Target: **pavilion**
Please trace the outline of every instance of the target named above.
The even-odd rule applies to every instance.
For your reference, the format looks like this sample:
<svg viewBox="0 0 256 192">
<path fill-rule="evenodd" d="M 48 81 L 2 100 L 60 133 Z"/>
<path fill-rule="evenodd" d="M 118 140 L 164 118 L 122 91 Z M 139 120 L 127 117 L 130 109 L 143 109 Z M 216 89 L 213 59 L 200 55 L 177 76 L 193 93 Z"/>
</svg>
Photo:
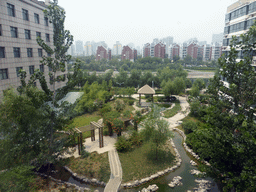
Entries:
<svg viewBox="0 0 256 192">
<path fill-rule="evenodd" d="M 139 94 L 139 104 L 141 107 L 141 94 L 147 95 L 151 95 L 152 97 L 152 102 L 154 102 L 153 97 L 154 93 L 155 95 L 155 90 L 148 85 L 147 84 L 145 85 L 139 89 L 137 93 Z"/>
</svg>

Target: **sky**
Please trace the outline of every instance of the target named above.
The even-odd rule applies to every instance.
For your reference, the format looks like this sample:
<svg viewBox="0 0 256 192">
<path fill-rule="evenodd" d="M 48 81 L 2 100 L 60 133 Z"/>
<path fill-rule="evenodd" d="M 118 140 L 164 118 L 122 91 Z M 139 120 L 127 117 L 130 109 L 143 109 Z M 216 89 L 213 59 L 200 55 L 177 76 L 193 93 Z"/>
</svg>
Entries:
<svg viewBox="0 0 256 192">
<path fill-rule="evenodd" d="M 118 40 L 123 46 L 132 43 L 141 47 L 146 43 L 151 43 L 154 38 L 163 38 L 169 36 L 174 37 L 174 42 L 181 43 L 195 37 L 200 41 L 206 41 L 211 44 L 212 34 L 224 33 L 224 24 L 226 11 L 228 6 L 238 0 L 151 0 L 129 0 L 127 1 L 113 0 L 59 0 L 58 4 L 66 10 L 65 29 L 69 30 L 74 37 L 74 41 L 81 40 L 85 43 L 87 41 L 105 41 L 110 49 Z"/>
</svg>

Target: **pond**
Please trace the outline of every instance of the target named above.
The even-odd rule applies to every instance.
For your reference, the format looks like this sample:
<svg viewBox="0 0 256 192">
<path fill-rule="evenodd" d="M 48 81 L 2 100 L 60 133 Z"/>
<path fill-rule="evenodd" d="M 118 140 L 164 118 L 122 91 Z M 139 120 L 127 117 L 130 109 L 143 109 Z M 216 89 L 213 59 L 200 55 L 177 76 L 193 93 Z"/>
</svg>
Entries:
<svg viewBox="0 0 256 192">
<path fill-rule="evenodd" d="M 136 188 L 128 189 L 122 189 L 119 191 L 124 192 L 137 192 L 143 189 L 143 188 L 147 188 L 149 185 L 156 184 L 159 188 L 158 192 L 185 192 L 188 190 L 193 190 L 196 186 L 197 188 L 197 184 L 194 180 L 199 178 L 193 175 L 189 171 L 196 168 L 190 164 L 190 159 L 182 145 L 182 137 L 176 132 L 174 132 L 174 136 L 173 140 L 176 146 L 176 147 L 180 154 L 182 159 L 182 163 L 180 167 L 173 172 L 170 173 L 152 181 Z M 60 167 L 55 167 L 51 164 L 51 169 L 53 170 L 50 175 L 56 179 L 58 179 L 72 183 L 82 187 L 90 188 L 92 190 L 99 190 L 99 192 L 103 192 L 105 188 L 101 187 L 98 187 L 86 184 L 86 183 L 78 181 L 67 171 L 64 168 Z M 181 186 L 177 186 L 174 188 L 170 188 L 168 185 L 172 180 L 174 176 L 181 176 L 183 185 Z M 219 192 L 218 188 L 216 184 L 214 184 L 211 191 L 214 192 Z M 40 171 L 38 172 L 44 173 L 46 172 L 47 168 L 48 167 L 41 167 Z M 205 179 L 213 181 L 209 178 L 205 178 Z"/>
</svg>

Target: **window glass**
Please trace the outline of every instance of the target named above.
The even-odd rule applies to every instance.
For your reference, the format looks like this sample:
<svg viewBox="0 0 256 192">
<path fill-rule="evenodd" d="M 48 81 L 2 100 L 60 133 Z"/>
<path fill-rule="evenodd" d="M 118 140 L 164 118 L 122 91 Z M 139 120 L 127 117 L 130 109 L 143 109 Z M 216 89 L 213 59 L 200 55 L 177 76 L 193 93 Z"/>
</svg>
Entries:
<svg viewBox="0 0 256 192">
<path fill-rule="evenodd" d="M 48 18 L 46 17 L 44 17 L 44 25 L 46 26 L 50 25 L 48 23 Z"/>
<path fill-rule="evenodd" d="M 27 57 L 33 57 L 32 48 L 27 48 Z"/>
<path fill-rule="evenodd" d="M 0 58 L 5 58 L 5 47 L 0 47 Z"/>
<path fill-rule="evenodd" d="M 41 39 L 41 32 L 36 32 L 36 37 L 40 37 Z"/>
<path fill-rule="evenodd" d="M 20 75 L 20 70 L 24 69 L 22 68 L 24 67 L 16 67 L 16 73 L 18 78 Z"/>
<path fill-rule="evenodd" d="M 25 29 L 25 39 L 31 39 L 31 35 L 30 30 Z"/>
<path fill-rule="evenodd" d="M 20 57 L 20 48 L 18 47 L 14 47 L 13 49 L 14 57 Z"/>
<path fill-rule="evenodd" d="M 10 27 L 11 35 L 11 37 L 18 38 L 18 31 L 17 27 Z"/>
<path fill-rule="evenodd" d="M 5 69 L 0 69 L 0 80 L 7 79 L 8 79 L 8 69 L 7 68 Z"/>
<path fill-rule="evenodd" d="M 29 66 L 29 71 L 30 75 L 34 74 L 34 65 L 30 65 L 32 66 Z"/>
<path fill-rule="evenodd" d="M 42 63 L 40 66 L 40 72 L 44 72 L 44 65 Z"/>
<path fill-rule="evenodd" d="M 23 19 L 24 20 L 25 20 L 29 21 L 29 17 L 28 10 L 24 9 L 22 9 Z"/>
<path fill-rule="evenodd" d="M 50 42 L 50 35 L 48 34 L 46 34 L 46 42 Z"/>
<path fill-rule="evenodd" d="M 7 11 L 9 16 L 11 16 L 15 17 L 15 9 L 14 5 L 7 3 Z"/>
<path fill-rule="evenodd" d="M 42 49 L 40 48 L 38 48 L 38 57 L 42 57 L 43 56 L 42 51 Z"/>
<path fill-rule="evenodd" d="M 39 20 L 39 15 L 35 13 L 34 12 L 34 17 L 35 23 L 39 24 L 40 23 Z"/>
</svg>

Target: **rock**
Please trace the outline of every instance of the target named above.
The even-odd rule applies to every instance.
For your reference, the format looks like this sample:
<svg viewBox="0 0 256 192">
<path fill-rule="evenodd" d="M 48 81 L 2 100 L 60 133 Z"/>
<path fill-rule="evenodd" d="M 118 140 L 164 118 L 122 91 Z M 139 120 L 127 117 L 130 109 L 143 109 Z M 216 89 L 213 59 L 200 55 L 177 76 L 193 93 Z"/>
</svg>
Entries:
<svg viewBox="0 0 256 192">
<path fill-rule="evenodd" d="M 146 189 L 151 192 L 151 191 L 154 192 L 158 190 L 159 189 L 157 185 L 155 184 L 152 185 L 148 185 L 150 186 Z"/>
<path fill-rule="evenodd" d="M 191 160 L 190 163 L 192 166 L 196 166 L 197 164 L 195 161 Z"/>
<path fill-rule="evenodd" d="M 145 188 L 144 188 L 140 191 L 143 192 L 150 192 Z"/>
<path fill-rule="evenodd" d="M 189 172 L 193 175 L 197 175 L 198 176 L 200 174 L 204 174 L 202 175 L 207 174 L 205 172 L 201 172 L 198 170 L 196 170 L 194 169 Z"/>
<path fill-rule="evenodd" d="M 173 178 L 172 182 L 168 184 L 169 187 L 174 188 L 176 186 L 178 186 L 183 185 L 181 181 L 182 179 L 182 177 L 178 176 L 177 176 Z"/>
</svg>

